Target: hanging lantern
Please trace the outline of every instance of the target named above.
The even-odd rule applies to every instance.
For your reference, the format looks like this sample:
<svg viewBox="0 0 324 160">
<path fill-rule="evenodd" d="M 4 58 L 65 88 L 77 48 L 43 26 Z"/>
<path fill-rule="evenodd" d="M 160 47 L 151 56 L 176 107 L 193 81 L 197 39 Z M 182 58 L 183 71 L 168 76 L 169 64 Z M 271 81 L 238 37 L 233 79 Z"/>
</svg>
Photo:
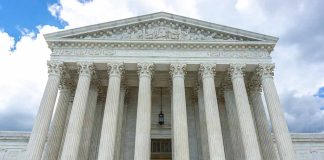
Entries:
<svg viewBox="0 0 324 160">
<path fill-rule="evenodd" d="M 160 94 L 161 106 L 161 110 L 159 116 L 159 124 L 162 125 L 164 124 L 164 115 L 162 111 L 162 88 L 159 90 L 161 90 Z"/>
<path fill-rule="evenodd" d="M 160 111 L 159 118 L 159 124 L 162 125 L 164 124 L 164 114 L 161 112 Z"/>
</svg>

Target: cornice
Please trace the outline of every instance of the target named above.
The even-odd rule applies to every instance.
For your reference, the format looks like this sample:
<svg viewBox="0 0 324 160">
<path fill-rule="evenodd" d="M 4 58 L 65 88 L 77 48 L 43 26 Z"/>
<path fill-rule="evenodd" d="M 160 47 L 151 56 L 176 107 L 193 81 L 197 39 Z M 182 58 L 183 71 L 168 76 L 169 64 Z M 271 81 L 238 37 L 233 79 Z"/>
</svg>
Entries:
<svg viewBox="0 0 324 160">
<path fill-rule="evenodd" d="M 125 40 L 90 40 L 68 39 L 64 40 L 52 40 L 48 41 L 48 45 L 51 50 L 57 49 L 72 48 L 83 48 L 90 49 L 94 48 L 113 49 L 131 49 L 135 50 L 142 49 L 152 49 L 157 50 L 161 49 L 180 50 L 208 50 L 231 49 L 240 50 L 238 49 L 253 50 L 257 49 L 266 50 L 270 54 L 276 44 L 271 42 L 255 41 L 244 41 L 240 42 L 236 41 L 164 41 L 150 40 L 152 41 L 140 40 L 129 41 Z"/>
</svg>

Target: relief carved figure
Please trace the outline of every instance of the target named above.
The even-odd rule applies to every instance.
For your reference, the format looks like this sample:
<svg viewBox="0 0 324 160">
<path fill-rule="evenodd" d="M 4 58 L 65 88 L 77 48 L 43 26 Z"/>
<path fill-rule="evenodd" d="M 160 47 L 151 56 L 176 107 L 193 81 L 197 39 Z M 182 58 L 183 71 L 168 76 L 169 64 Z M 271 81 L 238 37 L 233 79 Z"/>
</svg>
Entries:
<svg viewBox="0 0 324 160">
<path fill-rule="evenodd" d="M 235 41 L 239 39 L 243 40 L 242 37 L 236 37 L 232 35 L 227 34 L 216 31 L 208 30 L 191 26 L 179 24 L 172 22 L 164 21 L 166 22 L 159 22 L 155 23 L 153 22 L 145 24 L 140 24 L 128 26 L 124 28 L 114 29 L 110 29 L 100 34 L 94 33 L 90 33 L 77 37 L 70 37 L 73 38 L 77 38 L 92 39 L 96 38 L 105 39 L 128 40 L 149 40 L 153 39 L 160 40 L 173 40 L 206 41 L 224 40 L 229 41 Z"/>
</svg>

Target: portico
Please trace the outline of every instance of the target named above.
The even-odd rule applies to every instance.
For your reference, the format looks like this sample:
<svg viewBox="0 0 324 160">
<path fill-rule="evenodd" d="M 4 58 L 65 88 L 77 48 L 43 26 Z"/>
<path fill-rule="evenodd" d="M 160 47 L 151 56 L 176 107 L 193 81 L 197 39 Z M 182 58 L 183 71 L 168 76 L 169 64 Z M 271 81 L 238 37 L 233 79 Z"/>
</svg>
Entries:
<svg viewBox="0 0 324 160">
<path fill-rule="evenodd" d="M 148 15 L 49 34 L 45 37 L 52 52 L 51 59 L 48 63 L 49 77 L 27 149 L 27 159 L 32 160 L 49 159 L 76 160 L 81 159 L 88 160 L 151 160 L 153 139 L 171 140 L 172 159 L 177 160 L 229 160 L 233 159 L 260 160 L 276 160 L 277 152 L 271 139 L 270 126 L 266 118 L 266 108 L 268 110 L 277 144 L 279 160 L 295 160 L 293 147 L 273 79 L 274 66 L 270 55 L 276 43 L 277 38 L 165 13 L 157 13 Z M 165 117 L 165 123 L 160 125 L 157 118 L 161 107 Z M 265 108 L 261 98 L 263 90 L 266 101 Z M 69 98 L 74 99 L 70 104 Z"/>
</svg>

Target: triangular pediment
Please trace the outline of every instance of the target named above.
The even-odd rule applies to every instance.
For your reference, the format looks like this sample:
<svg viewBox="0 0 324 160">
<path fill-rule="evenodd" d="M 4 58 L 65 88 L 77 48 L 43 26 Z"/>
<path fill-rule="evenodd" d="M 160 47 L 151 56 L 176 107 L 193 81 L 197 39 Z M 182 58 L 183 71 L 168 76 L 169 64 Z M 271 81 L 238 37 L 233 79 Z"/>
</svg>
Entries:
<svg viewBox="0 0 324 160">
<path fill-rule="evenodd" d="M 94 25 L 73 29 L 53 33 L 45 35 L 46 41 L 55 40 L 95 40 L 124 41 L 209 41 L 207 42 L 214 41 L 254 41 L 275 42 L 279 39 L 275 37 L 265 35 L 238 29 L 224 26 L 189 18 L 162 12 L 152 14 L 115 21 Z"/>
</svg>

